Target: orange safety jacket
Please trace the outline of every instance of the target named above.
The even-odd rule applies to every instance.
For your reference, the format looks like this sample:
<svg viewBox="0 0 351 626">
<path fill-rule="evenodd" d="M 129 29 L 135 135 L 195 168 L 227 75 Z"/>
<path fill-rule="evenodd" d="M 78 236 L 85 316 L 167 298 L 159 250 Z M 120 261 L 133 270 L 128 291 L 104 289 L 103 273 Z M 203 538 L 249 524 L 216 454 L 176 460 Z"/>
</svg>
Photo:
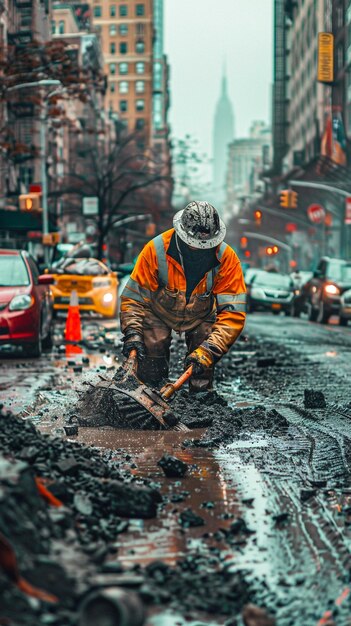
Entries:
<svg viewBox="0 0 351 626">
<path fill-rule="evenodd" d="M 135 267 L 123 291 L 121 299 L 121 332 L 132 329 L 138 334 L 143 335 L 143 320 L 147 318 L 148 312 L 158 317 L 170 328 L 178 332 L 189 331 L 195 328 L 203 321 L 213 320 L 212 330 L 206 342 L 218 358 L 225 354 L 239 336 L 244 326 L 246 306 L 246 289 L 240 262 L 234 250 L 224 242 L 218 246 L 216 251 L 217 265 L 207 273 L 194 289 L 188 302 L 186 300 L 186 279 L 184 271 L 180 263 L 168 253 L 171 241 L 175 231 L 172 228 L 148 242 L 138 257 Z"/>
</svg>

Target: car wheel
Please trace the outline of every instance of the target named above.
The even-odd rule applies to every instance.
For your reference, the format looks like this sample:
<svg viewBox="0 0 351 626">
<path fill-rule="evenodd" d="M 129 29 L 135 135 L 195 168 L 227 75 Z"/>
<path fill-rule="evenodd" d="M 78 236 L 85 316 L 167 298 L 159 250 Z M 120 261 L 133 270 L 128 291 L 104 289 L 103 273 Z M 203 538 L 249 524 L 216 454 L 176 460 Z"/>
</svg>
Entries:
<svg viewBox="0 0 351 626">
<path fill-rule="evenodd" d="M 344 327 L 347 326 L 348 320 L 348 319 L 341 316 L 339 318 L 339 325 Z"/>
<path fill-rule="evenodd" d="M 51 350 L 53 347 L 53 325 L 51 322 L 47 336 L 42 340 L 42 345 L 43 349 L 47 350 Z"/>
<path fill-rule="evenodd" d="M 293 315 L 293 311 L 292 306 L 290 309 L 286 309 L 285 312 L 285 316 L 290 317 Z"/>
<path fill-rule="evenodd" d="M 292 316 L 295 318 L 300 318 L 301 314 L 301 312 L 300 308 L 296 307 L 297 306 L 293 304 L 292 307 Z"/>
<path fill-rule="evenodd" d="M 329 319 L 330 315 L 326 312 L 325 307 L 323 300 L 320 301 L 316 322 L 323 324 L 327 324 Z"/>
<path fill-rule="evenodd" d="M 309 321 L 315 322 L 317 320 L 318 314 L 318 310 L 314 309 L 311 303 L 309 303 L 308 306 L 309 307 L 308 316 Z"/>
<path fill-rule="evenodd" d="M 34 358 L 38 358 L 41 356 L 42 352 L 42 340 L 40 334 L 37 340 L 37 341 L 23 346 L 24 350 L 26 356 Z"/>
</svg>

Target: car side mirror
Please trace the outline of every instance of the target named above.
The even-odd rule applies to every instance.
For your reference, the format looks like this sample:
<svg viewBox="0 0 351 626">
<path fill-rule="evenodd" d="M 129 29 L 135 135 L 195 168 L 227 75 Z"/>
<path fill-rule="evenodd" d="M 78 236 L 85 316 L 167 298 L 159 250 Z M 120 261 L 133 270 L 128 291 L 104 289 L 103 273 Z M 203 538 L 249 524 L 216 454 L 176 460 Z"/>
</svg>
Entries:
<svg viewBox="0 0 351 626">
<path fill-rule="evenodd" d="M 52 285 L 54 282 L 54 278 L 52 274 L 42 274 L 44 275 L 40 275 L 38 279 L 38 284 L 41 285 Z"/>
</svg>

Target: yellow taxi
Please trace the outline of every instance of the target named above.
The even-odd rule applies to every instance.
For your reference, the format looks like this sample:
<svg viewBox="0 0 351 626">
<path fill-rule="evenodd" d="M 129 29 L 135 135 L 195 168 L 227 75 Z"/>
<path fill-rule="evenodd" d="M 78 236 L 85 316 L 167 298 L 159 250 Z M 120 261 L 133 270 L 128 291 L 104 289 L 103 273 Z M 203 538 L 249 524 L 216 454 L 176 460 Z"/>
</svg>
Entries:
<svg viewBox="0 0 351 626">
<path fill-rule="evenodd" d="M 117 295 L 118 281 L 117 274 L 113 272 L 102 262 L 93 258 L 67 258 L 64 263 L 57 267 L 54 276 L 54 283 L 51 287 L 54 298 L 54 311 L 63 311 L 67 310 L 69 305 L 71 292 L 75 290 L 77 292 L 79 300 L 79 307 L 81 311 L 92 311 L 104 317 L 114 318 L 117 313 Z"/>
</svg>

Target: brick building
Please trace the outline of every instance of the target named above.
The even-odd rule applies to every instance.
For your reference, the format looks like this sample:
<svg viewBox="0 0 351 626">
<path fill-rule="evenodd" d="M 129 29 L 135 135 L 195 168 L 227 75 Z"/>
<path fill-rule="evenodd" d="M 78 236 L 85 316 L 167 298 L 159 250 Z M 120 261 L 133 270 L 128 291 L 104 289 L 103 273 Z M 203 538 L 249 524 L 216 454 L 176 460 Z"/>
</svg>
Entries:
<svg viewBox="0 0 351 626">
<path fill-rule="evenodd" d="M 146 139 L 150 142 L 152 131 L 153 90 L 153 39 L 154 35 L 153 6 L 153 0 L 129 0 L 125 2 L 111 2 L 111 0 L 96 0 L 93 6 L 93 23 L 100 31 L 105 68 L 105 73 L 108 78 L 108 83 L 106 103 L 108 110 L 118 114 L 120 119 L 126 126 L 129 132 L 140 131 L 144 130 Z"/>
</svg>

